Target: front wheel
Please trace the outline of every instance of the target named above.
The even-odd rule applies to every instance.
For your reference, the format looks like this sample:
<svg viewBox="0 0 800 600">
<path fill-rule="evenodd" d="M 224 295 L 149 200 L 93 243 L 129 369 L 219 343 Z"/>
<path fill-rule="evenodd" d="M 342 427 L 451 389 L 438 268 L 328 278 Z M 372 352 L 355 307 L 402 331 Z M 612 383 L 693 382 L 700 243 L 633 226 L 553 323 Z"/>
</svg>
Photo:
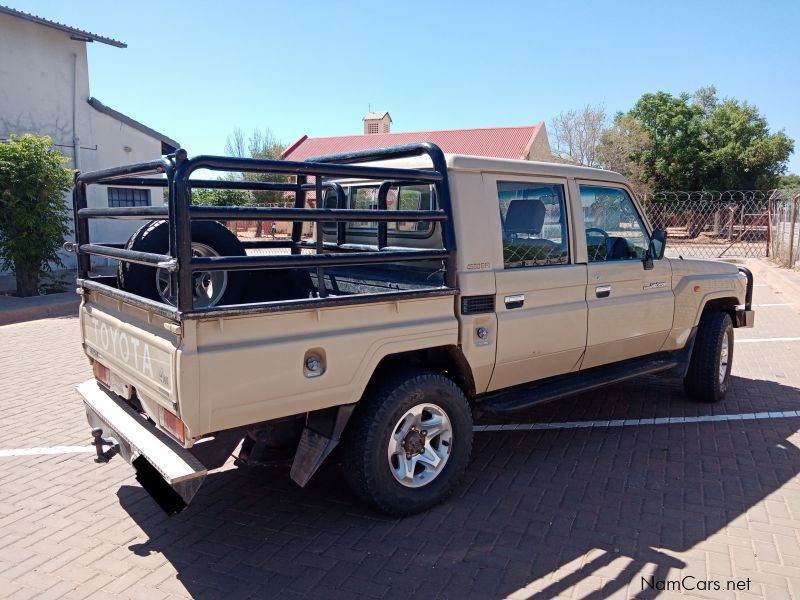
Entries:
<svg viewBox="0 0 800 600">
<path fill-rule="evenodd" d="M 355 493 L 368 503 L 389 514 L 401 516 L 416 513 L 441 502 L 452 492 L 469 461 L 472 443 L 472 419 L 470 409 L 462 390 L 452 381 L 441 374 L 409 368 L 370 388 L 357 406 L 345 433 L 342 445 L 343 467 L 346 479 Z"/>
<path fill-rule="evenodd" d="M 733 328 L 731 317 L 725 312 L 710 312 L 702 315 L 698 329 L 690 363 L 684 382 L 685 391 L 690 398 L 703 402 L 717 402 L 723 398 L 729 388 L 734 346 Z"/>
</svg>

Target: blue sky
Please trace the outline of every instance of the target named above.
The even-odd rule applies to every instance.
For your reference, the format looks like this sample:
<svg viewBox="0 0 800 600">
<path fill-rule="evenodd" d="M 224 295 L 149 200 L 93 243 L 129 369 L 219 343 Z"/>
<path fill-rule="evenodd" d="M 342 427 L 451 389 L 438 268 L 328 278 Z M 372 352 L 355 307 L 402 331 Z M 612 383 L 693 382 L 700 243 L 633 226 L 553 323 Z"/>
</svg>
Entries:
<svg viewBox="0 0 800 600">
<path fill-rule="evenodd" d="M 89 43 L 91 93 L 104 103 L 180 141 L 193 154 L 222 152 L 226 136 L 234 128 L 268 127 L 286 144 L 303 135 L 338 135 L 361 133 L 361 118 L 368 108 L 391 111 L 394 131 L 531 124 L 587 103 L 604 103 L 610 114 L 630 108 L 643 93 L 662 90 L 676 94 L 713 83 L 722 97 L 736 97 L 758 105 L 773 131 L 782 129 L 800 144 L 800 2 L 681 1 L 645 2 L 440 2 L 408 0 L 401 2 L 179 2 L 93 2 L 82 0 L 7 0 L 9 6 L 127 42 L 127 49 Z M 800 174 L 800 151 L 790 160 L 790 170 Z"/>
</svg>

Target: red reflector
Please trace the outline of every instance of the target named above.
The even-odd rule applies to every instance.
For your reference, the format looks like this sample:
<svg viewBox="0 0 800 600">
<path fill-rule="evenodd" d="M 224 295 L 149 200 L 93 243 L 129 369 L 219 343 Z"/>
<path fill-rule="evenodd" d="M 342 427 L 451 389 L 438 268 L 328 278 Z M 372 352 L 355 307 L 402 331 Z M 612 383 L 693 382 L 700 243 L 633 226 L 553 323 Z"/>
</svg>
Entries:
<svg viewBox="0 0 800 600">
<path fill-rule="evenodd" d="M 108 368 L 97 361 L 94 361 L 93 365 L 93 369 L 94 377 L 99 381 L 108 387 L 110 384 L 110 374 Z"/>
<path fill-rule="evenodd" d="M 163 407 L 161 409 L 161 425 L 182 443 L 185 441 L 185 431 L 184 424 L 180 418 Z"/>
</svg>

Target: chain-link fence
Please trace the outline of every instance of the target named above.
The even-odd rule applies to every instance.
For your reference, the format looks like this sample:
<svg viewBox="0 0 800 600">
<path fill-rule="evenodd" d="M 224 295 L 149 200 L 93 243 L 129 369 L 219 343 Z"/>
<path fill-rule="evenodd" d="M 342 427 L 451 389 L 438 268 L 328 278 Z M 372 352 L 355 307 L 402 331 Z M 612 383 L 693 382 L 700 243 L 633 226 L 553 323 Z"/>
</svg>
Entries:
<svg viewBox="0 0 800 600">
<path fill-rule="evenodd" d="M 776 190 L 765 191 L 753 190 L 737 190 L 733 191 L 680 191 L 646 194 L 640 199 L 654 228 L 666 229 L 668 233 L 668 248 L 671 255 L 688 257 L 713 258 L 754 257 L 767 256 L 770 233 L 769 205 Z"/>
<path fill-rule="evenodd" d="M 770 199 L 769 212 L 770 231 L 769 236 L 769 254 L 785 267 L 800 268 L 800 209 L 800 190 L 775 190 Z"/>
</svg>

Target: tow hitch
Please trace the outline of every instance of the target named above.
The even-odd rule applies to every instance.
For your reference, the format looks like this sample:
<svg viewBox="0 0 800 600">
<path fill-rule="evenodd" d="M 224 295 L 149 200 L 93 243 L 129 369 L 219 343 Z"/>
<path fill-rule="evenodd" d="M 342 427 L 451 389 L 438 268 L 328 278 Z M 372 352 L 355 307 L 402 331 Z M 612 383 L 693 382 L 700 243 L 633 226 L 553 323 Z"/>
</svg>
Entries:
<svg viewBox="0 0 800 600">
<path fill-rule="evenodd" d="M 93 378 L 78 386 L 78 390 L 83 397 L 96 451 L 95 462 L 106 463 L 117 453 L 135 468 L 137 480 L 167 514 L 174 514 L 186 508 L 203 482 L 207 474 L 207 468 L 187 450 L 144 418 L 121 398 L 100 386 Z"/>
<path fill-rule="evenodd" d="M 94 428 L 90 431 L 93 437 L 93 444 L 96 450 L 96 455 L 95 462 L 100 463 L 107 463 L 119 450 L 119 445 L 113 440 L 109 440 L 103 439 L 103 432 L 102 428 Z M 107 451 L 103 450 L 104 446 L 111 446 Z"/>
</svg>

